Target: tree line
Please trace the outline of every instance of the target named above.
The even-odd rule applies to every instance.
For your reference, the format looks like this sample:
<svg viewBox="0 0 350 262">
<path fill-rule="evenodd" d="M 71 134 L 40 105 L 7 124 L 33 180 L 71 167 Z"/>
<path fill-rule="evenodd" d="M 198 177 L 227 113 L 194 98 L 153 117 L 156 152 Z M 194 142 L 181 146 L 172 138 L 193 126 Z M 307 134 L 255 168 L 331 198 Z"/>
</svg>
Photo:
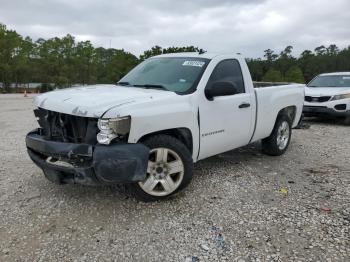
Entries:
<svg viewBox="0 0 350 262">
<path fill-rule="evenodd" d="M 254 80 L 259 81 L 282 82 L 291 82 L 302 83 L 310 81 L 312 78 L 321 73 L 345 71 L 350 71 L 350 46 L 340 50 L 336 45 L 332 44 L 327 47 L 323 45 L 316 47 L 313 51 L 309 50 L 306 50 L 301 53 L 299 57 L 293 57 L 292 52 L 293 48 L 292 46 L 288 46 L 278 54 L 274 51 L 270 49 L 264 50 L 264 59 L 247 59 L 248 65 L 251 71 L 252 76 Z"/>
<path fill-rule="evenodd" d="M 152 56 L 166 53 L 183 52 L 204 52 L 204 50 L 193 46 L 163 48 L 157 45 L 145 51 L 138 57 L 122 49 L 94 47 L 90 41 L 76 41 L 73 36 L 69 35 L 47 39 L 39 39 L 34 41 L 29 37 L 23 37 L 14 30 L 9 30 L 4 24 L 0 24 L 0 82 L 6 91 L 11 91 L 10 85 L 18 85 L 28 83 L 42 83 L 42 91 L 52 88 L 68 87 L 77 84 L 115 83 L 140 62 Z M 303 83 L 310 80 L 316 75 L 323 72 L 342 71 L 350 71 L 350 46 L 341 50 L 335 45 L 317 47 L 314 51 L 306 50 L 298 57 L 292 57 L 293 46 L 288 46 L 278 54 L 270 49 L 264 50 L 264 58 L 252 59 L 247 59 L 248 64 L 254 81 L 283 82 L 296 82 Z"/>
</svg>

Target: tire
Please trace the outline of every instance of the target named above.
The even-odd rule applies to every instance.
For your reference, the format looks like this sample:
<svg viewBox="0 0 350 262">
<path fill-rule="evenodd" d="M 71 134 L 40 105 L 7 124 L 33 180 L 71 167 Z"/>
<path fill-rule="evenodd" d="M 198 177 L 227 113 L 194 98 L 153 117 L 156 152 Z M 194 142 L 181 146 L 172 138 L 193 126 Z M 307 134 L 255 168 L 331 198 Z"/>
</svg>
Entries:
<svg viewBox="0 0 350 262">
<path fill-rule="evenodd" d="M 302 114 L 298 122 L 298 125 L 294 128 L 297 129 L 302 129 L 304 125 L 303 118 L 304 120 L 304 114 Z"/>
<path fill-rule="evenodd" d="M 137 183 L 126 185 L 126 192 L 133 197 L 144 202 L 150 202 L 164 199 L 179 192 L 189 185 L 192 179 L 193 173 L 193 162 L 191 154 L 186 146 L 180 140 L 168 135 L 156 135 L 145 140 L 143 143 L 150 148 L 150 154 L 149 165 L 147 169 L 147 176 L 145 180 Z"/>
<path fill-rule="evenodd" d="M 350 116 L 347 116 L 344 121 L 344 123 L 346 126 L 350 126 Z"/>
<path fill-rule="evenodd" d="M 283 154 L 284 154 L 288 147 L 290 142 L 292 130 L 291 125 L 291 119 L 286 115 L 279 115 L 277 118 L 274 128 L 270 136 L 262 140 L 262 150 L 265 154 L 273 156 L 279 156 Z"/>
</svg>

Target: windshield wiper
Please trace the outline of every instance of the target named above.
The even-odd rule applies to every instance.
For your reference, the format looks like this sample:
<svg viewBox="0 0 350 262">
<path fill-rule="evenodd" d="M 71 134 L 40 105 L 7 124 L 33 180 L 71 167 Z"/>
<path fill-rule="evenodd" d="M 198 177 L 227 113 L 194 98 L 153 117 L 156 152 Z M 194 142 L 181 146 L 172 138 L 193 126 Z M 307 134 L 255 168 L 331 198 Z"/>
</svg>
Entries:
<svg viewBox="0 0 350 262">
<path fill-rule="evenodd" d="M 126 86 L 130 86 L 132 85 L 128 82 L 117 82 L 117 85 Z"/>
<path fill-rule="evenodd" d="M 160 89 L 162 90 L 169 91 L 165 86 L 156 84 L 144 84 L 142 85 L 132 85 L 135 87 L 143 87 L 147 89 L 151 88 Z"/>
</svg>

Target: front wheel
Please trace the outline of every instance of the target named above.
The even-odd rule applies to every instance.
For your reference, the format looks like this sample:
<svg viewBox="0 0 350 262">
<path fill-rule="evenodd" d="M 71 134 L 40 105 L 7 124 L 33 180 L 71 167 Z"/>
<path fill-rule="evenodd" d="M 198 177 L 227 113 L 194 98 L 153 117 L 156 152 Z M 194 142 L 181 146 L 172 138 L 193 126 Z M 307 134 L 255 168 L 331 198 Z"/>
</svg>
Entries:
<svg viewBox="0 0 350 262">
<path fill-rule="evenodd" d="M 270 136 L 262 140 L 262 151 L 266 154 L 274 156 L 278 156 L 284 154 L 287 149 L 289 145 L 291 137 L 292 130 L 291 126 L 291 122 L 290 118 L 286 115 L 280 115 L 278 117 L 273 130 Z"/>
<path fill-rule="evenodd" d="M 186 187 L 191 181 L 193 173 L 193 163 L 191 155 L 188 149 L 182 142 L 175 138 L 167 135 L 156 135 L 144 141 L 144 144 L 150 148 L 149 158 L 146 177 L 144 181 L 128 185 L 129 193 L 142 201 L 148 202 L 163 199 L 178 192 Z"/>
</svg>

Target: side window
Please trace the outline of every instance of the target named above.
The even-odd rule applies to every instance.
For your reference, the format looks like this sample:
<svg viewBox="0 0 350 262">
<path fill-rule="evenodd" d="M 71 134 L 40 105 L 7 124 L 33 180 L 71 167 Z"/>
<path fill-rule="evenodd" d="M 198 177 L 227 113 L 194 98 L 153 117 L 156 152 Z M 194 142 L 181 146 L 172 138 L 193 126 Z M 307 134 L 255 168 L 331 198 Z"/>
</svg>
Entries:
<svg viewBox="0 0 350 262">
<path fill-rule="evenodd" d="M 230 60 L 224 60 L 219 63 L 215 68 L 212 73 L 209 79 L 208 84 L 212 84 L 214 82 L 222 81 L 234 83 L 237 88 L 238 93 L 245 93 L 245 89 L 244 84 L 243 77 L 240 66 L 238 61 L 233 59 L 228 59 Z"/>
</svg>

